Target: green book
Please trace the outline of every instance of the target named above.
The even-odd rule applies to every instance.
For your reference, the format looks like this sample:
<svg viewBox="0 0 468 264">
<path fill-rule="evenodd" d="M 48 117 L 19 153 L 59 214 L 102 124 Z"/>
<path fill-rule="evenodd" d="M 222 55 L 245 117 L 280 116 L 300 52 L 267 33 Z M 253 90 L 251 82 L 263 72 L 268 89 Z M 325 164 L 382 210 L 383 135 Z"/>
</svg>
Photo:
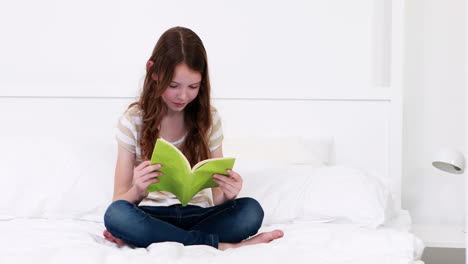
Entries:
<svg viewBox="0 0 468 264">
<path fill-rule="evenodd" d="M 147 189 L 148 192 L 159 191 L 168 191 L 175 195 L 182 205 L 186 206 L 191 199 L 200 191 L 206 188 L 219 187 L 212 179 L 213 174 L 220 174 L 228 176 L 227 169 L 233 169 L 235 158 L 219 158 L 207 159 L 199 162 L 191 168 L 189 162 L 183 153 L 176 147 L 160 137 L 156 142 L 152 155 L 150 165 L 161 164 L 161 168 L 157 170 L 164 174 L 158 177 L 160 182 L 149 185 Z"/>
</svg>

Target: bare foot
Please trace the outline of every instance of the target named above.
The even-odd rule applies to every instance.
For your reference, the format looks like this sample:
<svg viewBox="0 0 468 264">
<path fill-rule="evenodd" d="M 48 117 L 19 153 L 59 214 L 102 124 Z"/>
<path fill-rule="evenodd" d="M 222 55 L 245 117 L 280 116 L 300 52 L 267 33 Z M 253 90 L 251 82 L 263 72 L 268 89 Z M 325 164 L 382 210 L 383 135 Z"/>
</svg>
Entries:
<svg viewBox="0 0 468 264">
<path fill-rule="evenodd" d="M 275 230 L 273 231 L 261 233 L 256 236 L 238 243 L 219 243 L 218 248 L 219 249 L 224 250 L 228 248 L 235 248 L 248 245 L 260 244 L 261 243 L 268 243 L 276 239 L 278 239 L 284 236 L 284 235 L 283 231 L 279 230 Z"/>
<path fill-rule="evenodd" d="M 126 244 L 127 243 L 120 239 L 115 237 L 106 229 L 103 233 L 104 238 L 108 241 L 114 243 L 115 243 L 119 246 L 122 246 Z"/>
</svg>

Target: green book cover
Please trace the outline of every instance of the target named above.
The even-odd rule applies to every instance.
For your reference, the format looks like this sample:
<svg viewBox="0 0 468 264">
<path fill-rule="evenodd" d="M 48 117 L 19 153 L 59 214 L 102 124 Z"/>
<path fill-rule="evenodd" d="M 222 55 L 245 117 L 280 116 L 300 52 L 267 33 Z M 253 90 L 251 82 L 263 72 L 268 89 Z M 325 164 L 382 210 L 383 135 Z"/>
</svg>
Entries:
<svg viewBox="0 0 468 264">
<path fill-rule="evenodd" d="M 156 142 L 152 155 L 150 165 L 161 164 L 161 168 L 157 170 L 164 174 L 158 177 L 160 182 L 149 185 L 147 189 L 148 192 L 159 191 L 166 191 L 170 192 L 176 196 L 183 206 L 187 205 L 190 200 L 200 191 L 206 188 L 219 187 L 212 179 L 212 174 L 220 174 L 228 176 L 226 170 L 234 167 L 235 158 L 219 158 L 207 159 L 199 162 L 191 168 L 189 162 L 182 152 L 176 147 L 160 137 Z"/>
</svg>

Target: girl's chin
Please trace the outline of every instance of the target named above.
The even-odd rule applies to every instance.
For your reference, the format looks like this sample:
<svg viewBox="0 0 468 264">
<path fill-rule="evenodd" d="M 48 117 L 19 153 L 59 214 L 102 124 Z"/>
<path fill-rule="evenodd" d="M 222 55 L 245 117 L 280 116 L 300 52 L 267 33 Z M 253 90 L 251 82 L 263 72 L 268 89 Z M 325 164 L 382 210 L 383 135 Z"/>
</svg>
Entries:
<svg viewBox="0 0 468 264">
<path fill-rule="evenodd" d="M 177 113 L 178 112 L 184 112 L 182 111 L 186 108 L 184 107 L 169 107 L 168 110 L 169 108 L 169 112 Z"/>
</svg>

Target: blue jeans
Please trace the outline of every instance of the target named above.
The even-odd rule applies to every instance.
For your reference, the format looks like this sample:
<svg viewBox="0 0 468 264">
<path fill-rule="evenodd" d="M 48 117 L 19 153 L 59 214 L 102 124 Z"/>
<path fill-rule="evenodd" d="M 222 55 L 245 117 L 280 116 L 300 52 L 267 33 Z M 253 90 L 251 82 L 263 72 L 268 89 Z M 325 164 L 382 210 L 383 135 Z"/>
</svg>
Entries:
<svg viewBox="0 0 468 264">
<path fill-rule="evenodd" d="M 119 238 L 131 245 L 138 247 L 146 247 L 153 243 L 158 242 L 172 241 L 181 243 L 185 245 L 208 245 L 218 248 L 218 242 L 234 243 L 239 242 L 257 233 L 262 224 L 264 213 L 262 208 L 256 200 L 251 198 L 240 198 L 231 200 L 219 205 L 205 208 L 193 205 L 181 206 L 180 204 L 169 206 L 139 206 L 124 200 L 114 201 L 108 208 L 104 216 L 104 223 L 107 229 L 114 237 Z"/>
</svg>

